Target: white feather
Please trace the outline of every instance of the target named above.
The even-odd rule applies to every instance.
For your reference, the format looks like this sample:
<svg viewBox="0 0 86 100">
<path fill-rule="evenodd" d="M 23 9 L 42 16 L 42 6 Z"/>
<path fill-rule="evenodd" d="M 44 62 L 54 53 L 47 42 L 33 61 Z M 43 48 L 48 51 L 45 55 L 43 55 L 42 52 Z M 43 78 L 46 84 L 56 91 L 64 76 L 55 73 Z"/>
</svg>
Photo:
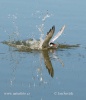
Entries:
<svg viewBox="0 0 86 100">
<path fill-rule="evenodd" d="M 51 39 L 50 43 L 55 41 L 63 32 L 65 28 L 65 24 L 58 33 Z"/>
</svg>

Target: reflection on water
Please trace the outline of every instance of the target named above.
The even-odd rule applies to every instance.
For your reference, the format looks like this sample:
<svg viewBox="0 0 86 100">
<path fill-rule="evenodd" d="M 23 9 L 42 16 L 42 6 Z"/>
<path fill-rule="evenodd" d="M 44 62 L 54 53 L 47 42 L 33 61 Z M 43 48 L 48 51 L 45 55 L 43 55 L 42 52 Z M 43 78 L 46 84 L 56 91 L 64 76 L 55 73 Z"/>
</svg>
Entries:
<svg viewBox="0 0 86 100">
<path fill-rule="evenodd" d="M 48 71 L 52 78 L 54 76 L 54 72 L 53 67 L 48 54 L 48 53 L 47 49 L 46 51 L 42 51 L 42 52 L 44 59 L 45 64 L 47 69 L 48 69 Z"/>
<path fill-rule="evenodd" d="M 11 58 L 10 56 L 11 60 L 9 61 L 12 61 L 12 66 L 15 61 L 16 66 L 15 64 L 14 66 L 18 67 L 17 66 L 18 63 L 19 65 L 19 63 L 22 59 L 22 57 L 18 57 L 20 56 L 18 53 L 17 57 L 18 55 L 17 59 L 15 55 L 16 52 L 25 53 L 23 52 L 29 53 L 33 53 L 38 52 L 38 54 L 41 53 L 43 57 L 42 57 L 44 61 L 45 65 L 48 70 L 48 71 L 52 78 L 54 75 L 54 71 L 51 59 L 50 58 L 49 52 L 50 53 L 51 52 L 53 54 L 51 58 L 55 59 L 56 60 L 60 63 L 61 63 L 62 66 L 64 66 L 64 62 L 56 55 L 55 56 L 55 51 L 61 50 L 59 51 L 66 49 L 70 49 L 74 48 L 79 47 L 78 43 L 77 45 L 71 45 L 63 44 L 59 44 L 58 48 L 56 49 L 42 50 L 41 51 L 39 50 L 36 51 L 36 50 L 27 49 L 27 45 L 25 43 L 27 42 L 24 41 L 20 42 L 22 41 L 17 41 L 9 42 L 5 41 L 1 43 L 6 44 L 9 46 L 13 46 L 11 47 L 9 47 L 10 54 Z M 19 49 L 12 48 L 15 47 L 17 47 L 15 46 L 20 45 L 20 47 L 23 42 L 24 47 L 21 49 L 17 48 Z M 39 67 L 37 71 L 40 72 L 43 70 L 40 68 Z M 31 38 L 30 41 L 33 41 Z M 42 80 L 42 76 L 41 79 L 39 80 Z M 42 65 L 42 64 L 43 63 L 39 64 Z M 15 69 L 17 68 L 12 68 Z"/>
<path fill-rule="evenodd" d="M 60 74 L 58 77 L 58 70 L 60 68 L 53 64 L 52 62 L 55 60 L 55 64 L 60 63 L 61 66 L 59 66 L 65 70 L 63 67 L 65 63 L 64 59 L 60 59 L 58 55 L 57 57 L 57 52 L 63 52 L 60 50 L 64 50 L 66 51 L 70 49 L 64 48 L 65 49 L 61 48 L 56 50 L 52 49 L 48 51 L 47 50 L 43 51 L 33 51 L 27 52 L 21 51 L 21 52 L 17 50 L 17 52 L 13 47 L 7 46 L 7 48 L 9 47 L 9 49 L 5 56 L 2 52 L 0 55 L 4 55 L 3 61 L 4 60 L 5 62 L 5 60 L 10 64 L 6 66 L 8 67 L 6 68 L 5 66 L 3 67 L 8 70 L 7 71 L 5 74 L 9 72 L 10 74 L 8 78 L 7 76 L 7 83 L 4 83 L 4 81 L 3 82 L 4 84 L 8 84 L 4 87 L 6 88 L 3 92 L 5 96 L 9 92 L 13 95 L 18 95 L 21 91 L 21 95 L 24 95 L 25 92 L 25 96 L 28 92 L 28 98 L 34 97 L 34 94 L 36 98 L 40 93 L 41 92 L 45 92 L 46 88 L 48 89 L 47 92 L 49 92 L 50 90 L 49 88 L 51 87 L 54 88 L 50 93 L 54 94 L 52 95 L 54 96 L 58 95 L 58 91 L 60 94 L 60 90 L 55 89 L 55 88 L 59 88 L 59 87 L 62 83 L 59 81 L 59 77 L 60 77 L 61 80 Z M 53 82 L 54 79 L 56 83 L 55 87 L 54 87 L 54 83 L 53 85 L 49 85 Z M 41 97 L 41 98 L 44 97 L 43 93 Z M 57 73 L 57 77 L 56 75 L 54 78 L 54 73 L 55 75 Z M 47 93 L 48 96 L 48 97 L 51 96 Z M 55 67 L 57 67 L 57 69 L 57 70 L 54 69 L 56 69 Z M 64 90 L 61 92 L 64 92 L 65 88 Z M 41 89 L 39 92 L 40 87 Z M 70 90 L 68 93 L 71 92 Z M 53 78 L 53 79 L 51 78 L 52 76 Z M 17 93 L 17 94 L 14 93 L 18 92 Z M 3 44 L 2 45 L 5 47 Z M 9 71 L 10 69 L 10 73 Z M 48 74 L 49 72 L 49 76 Z M 4 77 L 6 77 L 5 75 Z M 6 79 L 2 79 L 4 80 Z M 37 94 L 36 92 L 37 90 Z"/>
</svg>

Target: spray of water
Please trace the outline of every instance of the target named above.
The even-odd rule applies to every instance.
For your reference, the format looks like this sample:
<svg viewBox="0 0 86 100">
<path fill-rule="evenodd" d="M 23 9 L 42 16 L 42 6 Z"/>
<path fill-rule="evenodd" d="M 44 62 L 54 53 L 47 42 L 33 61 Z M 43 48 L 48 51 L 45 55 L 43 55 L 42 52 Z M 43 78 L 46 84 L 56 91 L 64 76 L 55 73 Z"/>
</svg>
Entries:
<svg viewBox="0 0 86 100">
<path fill-rule="evenodd" d="M 18 19 L 17 15 L 13 15 L 15 14 L 11 15 L 9 13 L 8 17 L 11 21 L 12 19 L 13 29 L 14 27 L 13 33 L 9 34 L 11 33 L 7 34 L 9 35 L 9 42 L 5 42 L 5 44 L 19 48 L 19 49 L 23 47 L 26 48 L 24 47 L 32 49 L 39 49 L 37 50 L 42 49 L 42 45 L 44 41 L 44 29 L 46 20 L 52 15 L 48 14 L 48 11 L 44 16 L 42 15 L 43 16 L 39 18 L 42 18 L 40 19 L 41 23 L 40 25 L 36 25 L 37 28 L 40 34 L 39 40 L 31 39 L 26 40 L 22 41 L 20 41 L 18 39 L 19 35 L 19 31 L 17 23 L 17 19 Z M 40 13 L 42 12 L 37 12 L 37 14 Z M 38 19 L 39 17 L 39 16 L 37 17 Z M 17 39 L 18 41 L 16 41 Z"/>
<path fill-rule="evenodd" d="M 37 27 L 39 32 L 40 32 L 40 39 L 39 37 L 40 40 L 39 49 L 42 49 L 42 45 L 44 41 L 43 36 L 44 38 L 44 28 L 46 19 L 50 17 L 50 13 L 49 15 L 47 11 L 47 15 L 46 13 L 44 17 L 43 15 L 42 22 L 42 24 L 38 26 L 40 27 Z"/>
<path fill-rule="evenodd" d="M 9 41 L 12 41 L 18 39 L 19 35 L 19 29 L 17 23 L 17 18 L 18 20 L 17 14 L 12 14 L 14 15 L 9 14 L 8 17 L 8 19 L 12 20 L 13 28 L 13 32 L 8 34 L 9 38 Z"/>
</svg>

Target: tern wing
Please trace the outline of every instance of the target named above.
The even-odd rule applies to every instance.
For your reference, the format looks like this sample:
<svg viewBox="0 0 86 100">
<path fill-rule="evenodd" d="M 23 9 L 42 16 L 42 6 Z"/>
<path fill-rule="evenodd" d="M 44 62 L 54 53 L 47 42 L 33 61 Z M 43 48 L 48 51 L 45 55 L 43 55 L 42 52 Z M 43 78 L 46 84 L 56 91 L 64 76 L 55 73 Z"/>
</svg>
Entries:
<svg viewBox="0 0 86 100">
<path fill-rule="evenodd" d="M 55 31 L 55 26 L 53 26 L 52 29 L 48 30 L 50 31 L 48 32 L 46 37 L 42 45 L 42 48 L 47 48 L 50 40 L 52 37 Z"/>
<path fill-rule="evenodd" d="M 52 38 L 50 42 L 54 42 L 63 32 L 65 28 L 65 24 L 58 33 Z"/>
</svg>

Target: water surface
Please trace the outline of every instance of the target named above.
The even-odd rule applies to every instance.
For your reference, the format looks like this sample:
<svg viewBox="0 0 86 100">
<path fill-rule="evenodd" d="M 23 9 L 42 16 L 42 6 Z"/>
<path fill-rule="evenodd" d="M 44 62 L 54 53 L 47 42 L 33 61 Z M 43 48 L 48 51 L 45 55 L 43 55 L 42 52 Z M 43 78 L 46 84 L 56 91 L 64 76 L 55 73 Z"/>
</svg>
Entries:
<svg viewBox="0 0 86 100">
<path fill-rule="evenodd" d="M 75 0 L 68 0 L 62 1 L 64 0 L 44 1 L 34 1 L 23 0 L 25 1 L 15 0 L 16 1 L 11 0 L 5 1 L 7 0 L 1 0 L 0 3 L 0 42 L 4 41 L 15 40 L 25 40 L 31 38 L 39 39 L 41 34 L 38 29 L 42 24 L 44 25 L 43 32 L 45 36 L 46 34 L 54 24 L 56 28 L 55 32 L 56 34 L 65 23 L 66 27 L 66 28 L 62 36 L 58 38 L 57 42 L 65 44 L 73 45 L 80 44 L 80 46 L 76 48 L 67 49 L 58 49 L 52 52 L 49 52 L 47 60 L 48 59 L 49 59 L 52 65 L 51 69 L 53 70 L 53 77 L 49 74 L 48 69 L 45 64 L 45 59 L 46 59 L 41 51 L 21 52 L 15 50 L 15 48 L 0 43 L 0 96 L 0 100 L 10 100 L 8 99 L 16 100 L 14 99 L 19 100 L 19 99 L 24 100 L 54 100 L 52 99 L 57 100 L 57 99 L 64 100 L 77 100 L 75 99 L 81 100 L 81 99 L 85 100 L 86 98 L 86 77 L 85 79 L 86 73 L 86 27 L 86 12 L 86 5 L 85 7 L 86 2 L 85 0 L 81 1 Z M 49 17 L 44 21 L 42 20 L 45 15 L 47 15 L 48 13 Z"/>
</svg>

